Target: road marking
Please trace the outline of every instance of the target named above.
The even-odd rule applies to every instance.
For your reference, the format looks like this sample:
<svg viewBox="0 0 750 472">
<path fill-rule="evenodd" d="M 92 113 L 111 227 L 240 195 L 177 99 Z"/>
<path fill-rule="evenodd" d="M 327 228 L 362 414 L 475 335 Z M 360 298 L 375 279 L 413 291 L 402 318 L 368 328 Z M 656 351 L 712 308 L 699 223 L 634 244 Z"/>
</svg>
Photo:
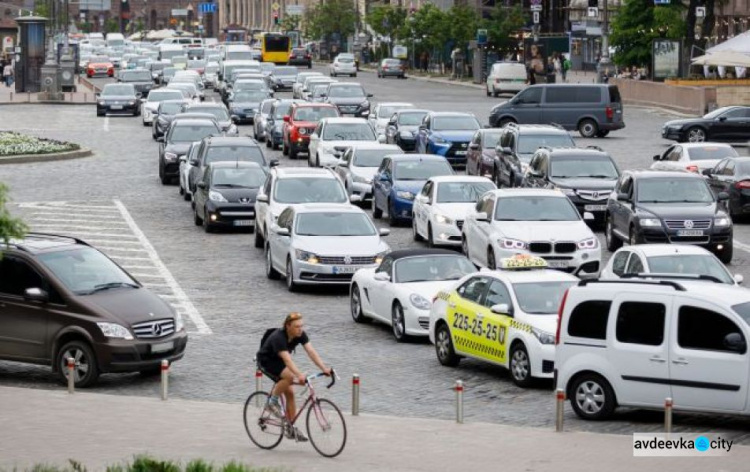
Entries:
<svg viewBox="0 0 750 472">
<path fill-rule="evenodd" d="M 733 242 L 733 246 L 746 252 L 750 252 L 750 245 L 741 242 L 734 238 Z"/>
<path fill-rule="evenodd" d="M 103 129 L 105 132 L 109 132 L 110 131 L 109 124 L 109 116 L 105 116 L 103 124 Z"/>
</svg>

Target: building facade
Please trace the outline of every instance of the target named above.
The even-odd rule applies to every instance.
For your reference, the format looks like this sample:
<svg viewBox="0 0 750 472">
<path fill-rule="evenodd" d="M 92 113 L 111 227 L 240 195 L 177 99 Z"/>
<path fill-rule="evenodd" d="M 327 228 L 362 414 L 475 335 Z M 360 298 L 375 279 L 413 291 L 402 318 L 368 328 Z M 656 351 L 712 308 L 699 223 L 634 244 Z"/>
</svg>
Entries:
<svg viewBox="0 0 750 472">
<path fill-rule="evenodd" d="M 281 23 L 287 15 L 303 12 L 317 4 L 319 0 L 217 0 L 218 4 L 218 23 L 220 31 L 225 33 L 233 28 L 246 30 L 250 32 L 279 30 Z M 279 26 L 275 22 L 275 17 L 278 18 Z M 353 0 L 355 3 L 360 0 Z"/>
</svg>

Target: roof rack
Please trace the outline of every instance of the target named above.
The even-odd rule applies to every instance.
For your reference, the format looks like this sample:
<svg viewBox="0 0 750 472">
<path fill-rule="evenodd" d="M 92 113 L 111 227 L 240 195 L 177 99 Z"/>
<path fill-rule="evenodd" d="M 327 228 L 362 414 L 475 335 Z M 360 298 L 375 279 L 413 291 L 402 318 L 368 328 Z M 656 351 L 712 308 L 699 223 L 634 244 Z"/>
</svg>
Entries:
<svg viewBox="0 0 750 472">
<path fill-rule="evenodd" d="M 76 243 L 88 246 L 90 245 L 77 237 L 56 234 L 40 232 L 27 232 L 25 238 L 25 239 L 37 237 L 39 239 L 55 239 L 60 240 L 73 241 Z"/>
<path fill-rule="evenodd" d="M 619 277 L 625 279 L 643 278 L 666 279 L 696 280 L 703 280 L 718 283 L 723 283 L 720 279 L 712 275 L 700 274 L 682 274 L 660 273 L 627 273 Z"/>
<path fill-rule="evenodd" d="M 586 286 L 593 283 L 602 284 L 632 284 L 655 285 L 669 286 L 678 291 L 686 291 L 686 289 L 680 284 L 676 282 L 668 280 L 649 281 L 645 280 L 581 280 L 578 284 L 578 286 Z"/>
<path fill-rule="evenodd" d="M 586 146 L 586 149 L 592 149 L 597 150 L 601 152 L 604 152 L 604 150 L 600 147 L 596 145 L 590 145 Z"/>
</svg>

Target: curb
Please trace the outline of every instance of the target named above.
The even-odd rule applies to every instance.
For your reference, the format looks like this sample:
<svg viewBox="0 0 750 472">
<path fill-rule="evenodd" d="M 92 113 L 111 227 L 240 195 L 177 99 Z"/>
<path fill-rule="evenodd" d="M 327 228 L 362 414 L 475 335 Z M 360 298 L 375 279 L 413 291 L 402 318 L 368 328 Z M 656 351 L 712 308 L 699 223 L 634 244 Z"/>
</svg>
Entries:
<svg viewBox="0 0 750 472">
<path fill-rule="evenodd" d="M 445 79 L 423 77 L 419 76 L 407 75 L 406 78 L 420 81 L 427 82 L 443 84 L 447 85 L 460 86 L 477 89 L 484 89 L 483 85 L 471 83 L 452 81 Z M 376 69 L 364 68 L 360 68 L 359 72 L 376 73 Z"/>
<path fill-rule="evenodd" d="M 1 157 L 0 158 L 0 165 L 5 164 L 31 163 L 38 162 L 44 162 L 66 160 L 93 156 L 93 150 L 86 148 L 82 148 L 77 150 L 58 153 L 40 154 L 31 154 Z"/>
</svg>

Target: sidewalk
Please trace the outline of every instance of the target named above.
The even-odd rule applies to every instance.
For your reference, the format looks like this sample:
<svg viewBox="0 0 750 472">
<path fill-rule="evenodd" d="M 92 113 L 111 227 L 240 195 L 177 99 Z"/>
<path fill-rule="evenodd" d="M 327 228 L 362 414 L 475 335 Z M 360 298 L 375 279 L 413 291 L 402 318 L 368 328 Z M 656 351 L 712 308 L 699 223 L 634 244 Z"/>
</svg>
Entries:
<svg viewBox="0 0 750 472">
<path fill-rule="evenodd" d="M 81 81 L 77 81 L 77 92 L 64 92 L 64 101 L 60 102 L 42 101 L 38 93 L 17 93 L 15 90 L 15 85 L 9 88 L 0 83 L 0 105 L 5 104 L 38 103 L 44 103 L 65 104 L 69 105 L 74 104 L 93 104 L 97 101 L 94 92 L 84 85 Z"/>
<path fill-rule="evenodd" d="M 750 460 L 750 447 L 734 446 L 727 456 L 697 459 L 689 457 L 637 458 L 632 457 L 632 436 L 582 433 L 556 433 L 546 430 L 479 423 L 457 424 L 449 421 L 372 416 L 347 417 L 348 439 L 345 451 L 337 459 L 326 459 L 318 455 L 310 444 L 296 444 L 286 440 L 274 451 L 263 451 L 254 446 L 247 437 L 242 420 L 243 404 L 232 404 L 110 395 L 80 392 L 70 395 L 63 389 L 47 390 L 0 387 L 0 470 L 23 469 L 39 463 L 66 465 L 69 458 L 79 461 L 91 471 L 100 471 L 109 465 L 132 459 L 133 455 L 147 453 L 157 458 L 185 461 L 199 457 L 219 464 L 235 460 L 256 466 L 282 467 L 287 470 L 336 472 L 403 471 L 553 471 L 557 472 L 616 471 L 662 472 L 671 470 L 704 472 L 708 470 L 746 471 Z"/>
</svg>

